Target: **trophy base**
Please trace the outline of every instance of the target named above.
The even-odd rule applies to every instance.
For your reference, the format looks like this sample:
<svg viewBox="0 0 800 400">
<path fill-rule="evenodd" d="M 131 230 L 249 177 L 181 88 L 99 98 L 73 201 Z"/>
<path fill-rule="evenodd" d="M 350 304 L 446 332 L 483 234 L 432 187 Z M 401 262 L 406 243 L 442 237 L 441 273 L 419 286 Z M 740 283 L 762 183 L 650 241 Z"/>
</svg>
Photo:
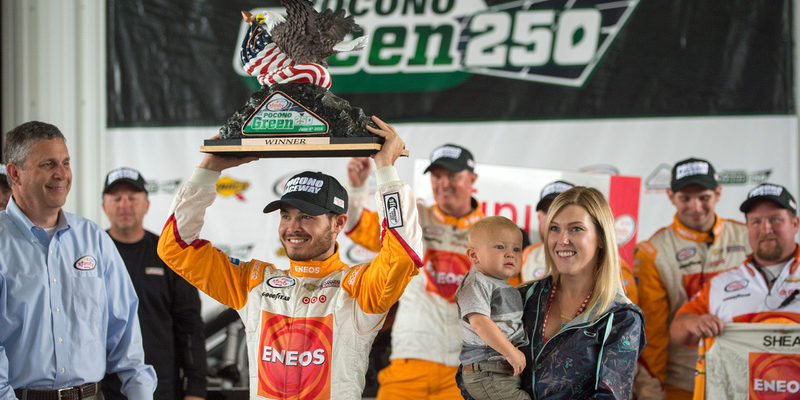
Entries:
<svg viewBox="0 0 800 400">
<path fill-rule="evenodd" d="M 324 157 L 357 157 L 370 156 L 376 153 L 381 149 L 384 139 L 378 136 L 360 137 L 304 136 L 293 136 L 281 137 L 274 136 L 270 137 L 252 137 L 210 140 L 205 140 L 204 145 L 200 147 L 200 152 L 222 155 L 265 158 Z M 400 156 L 409 156 L 408 150 L 403 150 Z"/>
</svg>

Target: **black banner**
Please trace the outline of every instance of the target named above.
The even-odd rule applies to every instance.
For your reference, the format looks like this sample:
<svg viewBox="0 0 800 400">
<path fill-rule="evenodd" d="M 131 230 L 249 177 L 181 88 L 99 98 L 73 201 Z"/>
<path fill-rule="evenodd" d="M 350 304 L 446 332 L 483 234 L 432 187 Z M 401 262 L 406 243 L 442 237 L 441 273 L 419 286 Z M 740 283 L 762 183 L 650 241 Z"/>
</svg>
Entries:
<svg viewBox="0 0 800 400">
<path fill-rule="evenodd" d="M 446 0 L 319 0 L 316 8 L 344 8 L 363 28 L 369 44 L 358 53 L 329 59 L 335 94 L 391 122 L 424 121 L 519 120 L 690 115 L 789 114 L 794 112 L 792 0 L 544 1 L 528 6 L 521 2 Z M 234 67 L 242 21 L 238 11 L 280 6 L 277 1 L 212 0 L 109 0 L 107 9 L 108 51 L 108 126 L 220 126 L 257 88 L 253 78 L 243 76 Z"/>
</svg>

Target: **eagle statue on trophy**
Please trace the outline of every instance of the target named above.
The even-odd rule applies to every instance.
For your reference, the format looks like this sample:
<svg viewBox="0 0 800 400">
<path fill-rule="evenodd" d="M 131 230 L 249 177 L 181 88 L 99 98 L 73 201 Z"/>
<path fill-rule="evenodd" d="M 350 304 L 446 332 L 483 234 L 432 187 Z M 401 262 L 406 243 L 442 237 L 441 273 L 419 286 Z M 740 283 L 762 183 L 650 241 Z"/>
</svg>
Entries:
<svg viewBox="0 0 800 400">
<path fill-rule="evenodd" d="M 251 96 L 248 102 L 231 116 L 220 130 L 220 137 L 224 139 L 242 137 L 242 125 L 273 92 L 280 91 L 329 123 L 331 134 L 337 136 L 370 136 L 365 127 L 370 121 L 360 108 L 353 107 L 345 100 L 330 93 L 331 79 L 326 60 L 329 56 L 342 52 L 358 51 L 365 47 L 366 36 L 344 41 L 347 34 L 362 31 L 350 15 L 346 17 L 344 10 L 317 12 L 309 0 L 280 0 L 286 11 L 286 18 L 272 11 L 254 15 L 242 10 L 242 18 L 250 25 L 241 44 L 240 56 L 242 67 L 247 74 L 256 77 L 262 88 Z"/>
</svg>

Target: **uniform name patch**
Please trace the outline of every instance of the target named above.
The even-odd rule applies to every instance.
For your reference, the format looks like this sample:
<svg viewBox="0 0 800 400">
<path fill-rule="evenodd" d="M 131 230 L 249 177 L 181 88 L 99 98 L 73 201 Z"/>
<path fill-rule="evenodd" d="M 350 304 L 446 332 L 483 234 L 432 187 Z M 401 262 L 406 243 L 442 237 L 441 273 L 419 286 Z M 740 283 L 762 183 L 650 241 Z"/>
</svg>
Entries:
<svg viewBox="0 0 800 400">
<path fill-rule="evenodd" d="M 97 263 L 95 258 L 92 256 L 84 256 L 75 261 L 74 266 L 75 269 L 85 271 L 91 270 L 95 268 Z"/>
<path fill-rule="evenodd" d="M 287 288 L 295 285 L 296 281 L 292 278 L 288 277 L 273 277 L 266 282 L 270 287 L 277 288 Z"/>
<path fill-rule="evenodd" d="M 385 194 L 383 197 L 386 214 L 386 220 L 388 228 L 391 229 L 398 228 L 403 226 L 402 214 L 401 212 L 399 195 L 398 191 L 393 193 Z"/>
<path fill-rule="evenodd" d="M 681 249 L 676 255 L 677 262 L 678 261 L 683 261 L 688 259 L 692 257 L 696 254 L 696 248 L 692 247 L 688 247 Z"/>
<path fill-rule="evenodd" d="M 729 283 L 724 288 L 725 292 L 731 292 L 740 290 L 745 288 L 748 286 L 749 282 L 746 278 L 741 280 L 737 280 Z"/>
<path fill-rule="evenodd" d="M 160 267 L 146 267 L 145 270 L 145 274 L 148 275 L 164 276 L 165 274 L 164 268 Z"/>
</svg>

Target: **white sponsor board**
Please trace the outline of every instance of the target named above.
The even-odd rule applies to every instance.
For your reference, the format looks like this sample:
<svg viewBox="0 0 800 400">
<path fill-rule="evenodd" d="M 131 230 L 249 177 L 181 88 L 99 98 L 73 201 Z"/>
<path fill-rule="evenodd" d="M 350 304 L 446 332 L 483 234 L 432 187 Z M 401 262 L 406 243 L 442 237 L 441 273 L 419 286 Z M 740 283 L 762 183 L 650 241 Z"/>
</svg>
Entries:
<svg viewBox="0 0 800 400">
<path fill-rule="evenodd" d="M 642 178 L 637 240 L 644 240 L 659 228 L 671 222 L 674 210 L 665 193 L 671 166 L 676 161 L 693 156 L 710 160 L 725 182 L 717 211 L 723 217 L 744 220 L 738 208 L 749 190 L 764 181 L 782 184 L 797 196 L 798 170 L 797 120 L 795 116 L 765 116 L 761 117 L 723 117 L 614 119 L 534 122 L 412 123 L 395 125 L 411 153 L 410 159 L 400 159 L 396 164 L 401 178 L 411 181 L 419 178 L 418 195 L 424 196 L 428 176 L 415 175 L 415 159 L 426 159 L 434 148 L 446 142 L 458 143 L 472 150 L 477 162 L 479 199 L 488 198 L 489 192 L 510 190 L 493 185 L 494 175 L 488 170 L 481 172 L 481 164 L 562 171 L 615 173 Z M 250 185 L 243 192 L 219 197 L 208 210 L 202 236 L 236 257 L 244 259 L 257 258 L 287 268 L 288 262 L 281 254 L 277 231 L 278 215 L 261 213 L 264 205 L 280 196 L 282 182 L 301 170 L 325 171 L 345 183 L 347 158 L 324 158 L 320 159 L 262 159 L 224 172 L 222 176 Z M 217 134 L 216 127 L 194 128 L 153 128 L 109 129 L 107 144 L 107 170 L 121 166 L 137 167 L 151 184 L 151 207 L 144 224 L 148 229 L 160 233 L 177 186 L 188 178 L 203 156 L 198 150 L 203 140 Z M 554 171 L 552 175 L 543 174 L 530 177 L 529 192 L 518 194 L 530 198 L 529 204 L 535 205 L 542 185 L 561 176 Z M 344 260 L 349 261 L 369 260 L 372 255 L 361 250 L 352 250 L 348 240 L 340 235 Z"/>
</svg>

